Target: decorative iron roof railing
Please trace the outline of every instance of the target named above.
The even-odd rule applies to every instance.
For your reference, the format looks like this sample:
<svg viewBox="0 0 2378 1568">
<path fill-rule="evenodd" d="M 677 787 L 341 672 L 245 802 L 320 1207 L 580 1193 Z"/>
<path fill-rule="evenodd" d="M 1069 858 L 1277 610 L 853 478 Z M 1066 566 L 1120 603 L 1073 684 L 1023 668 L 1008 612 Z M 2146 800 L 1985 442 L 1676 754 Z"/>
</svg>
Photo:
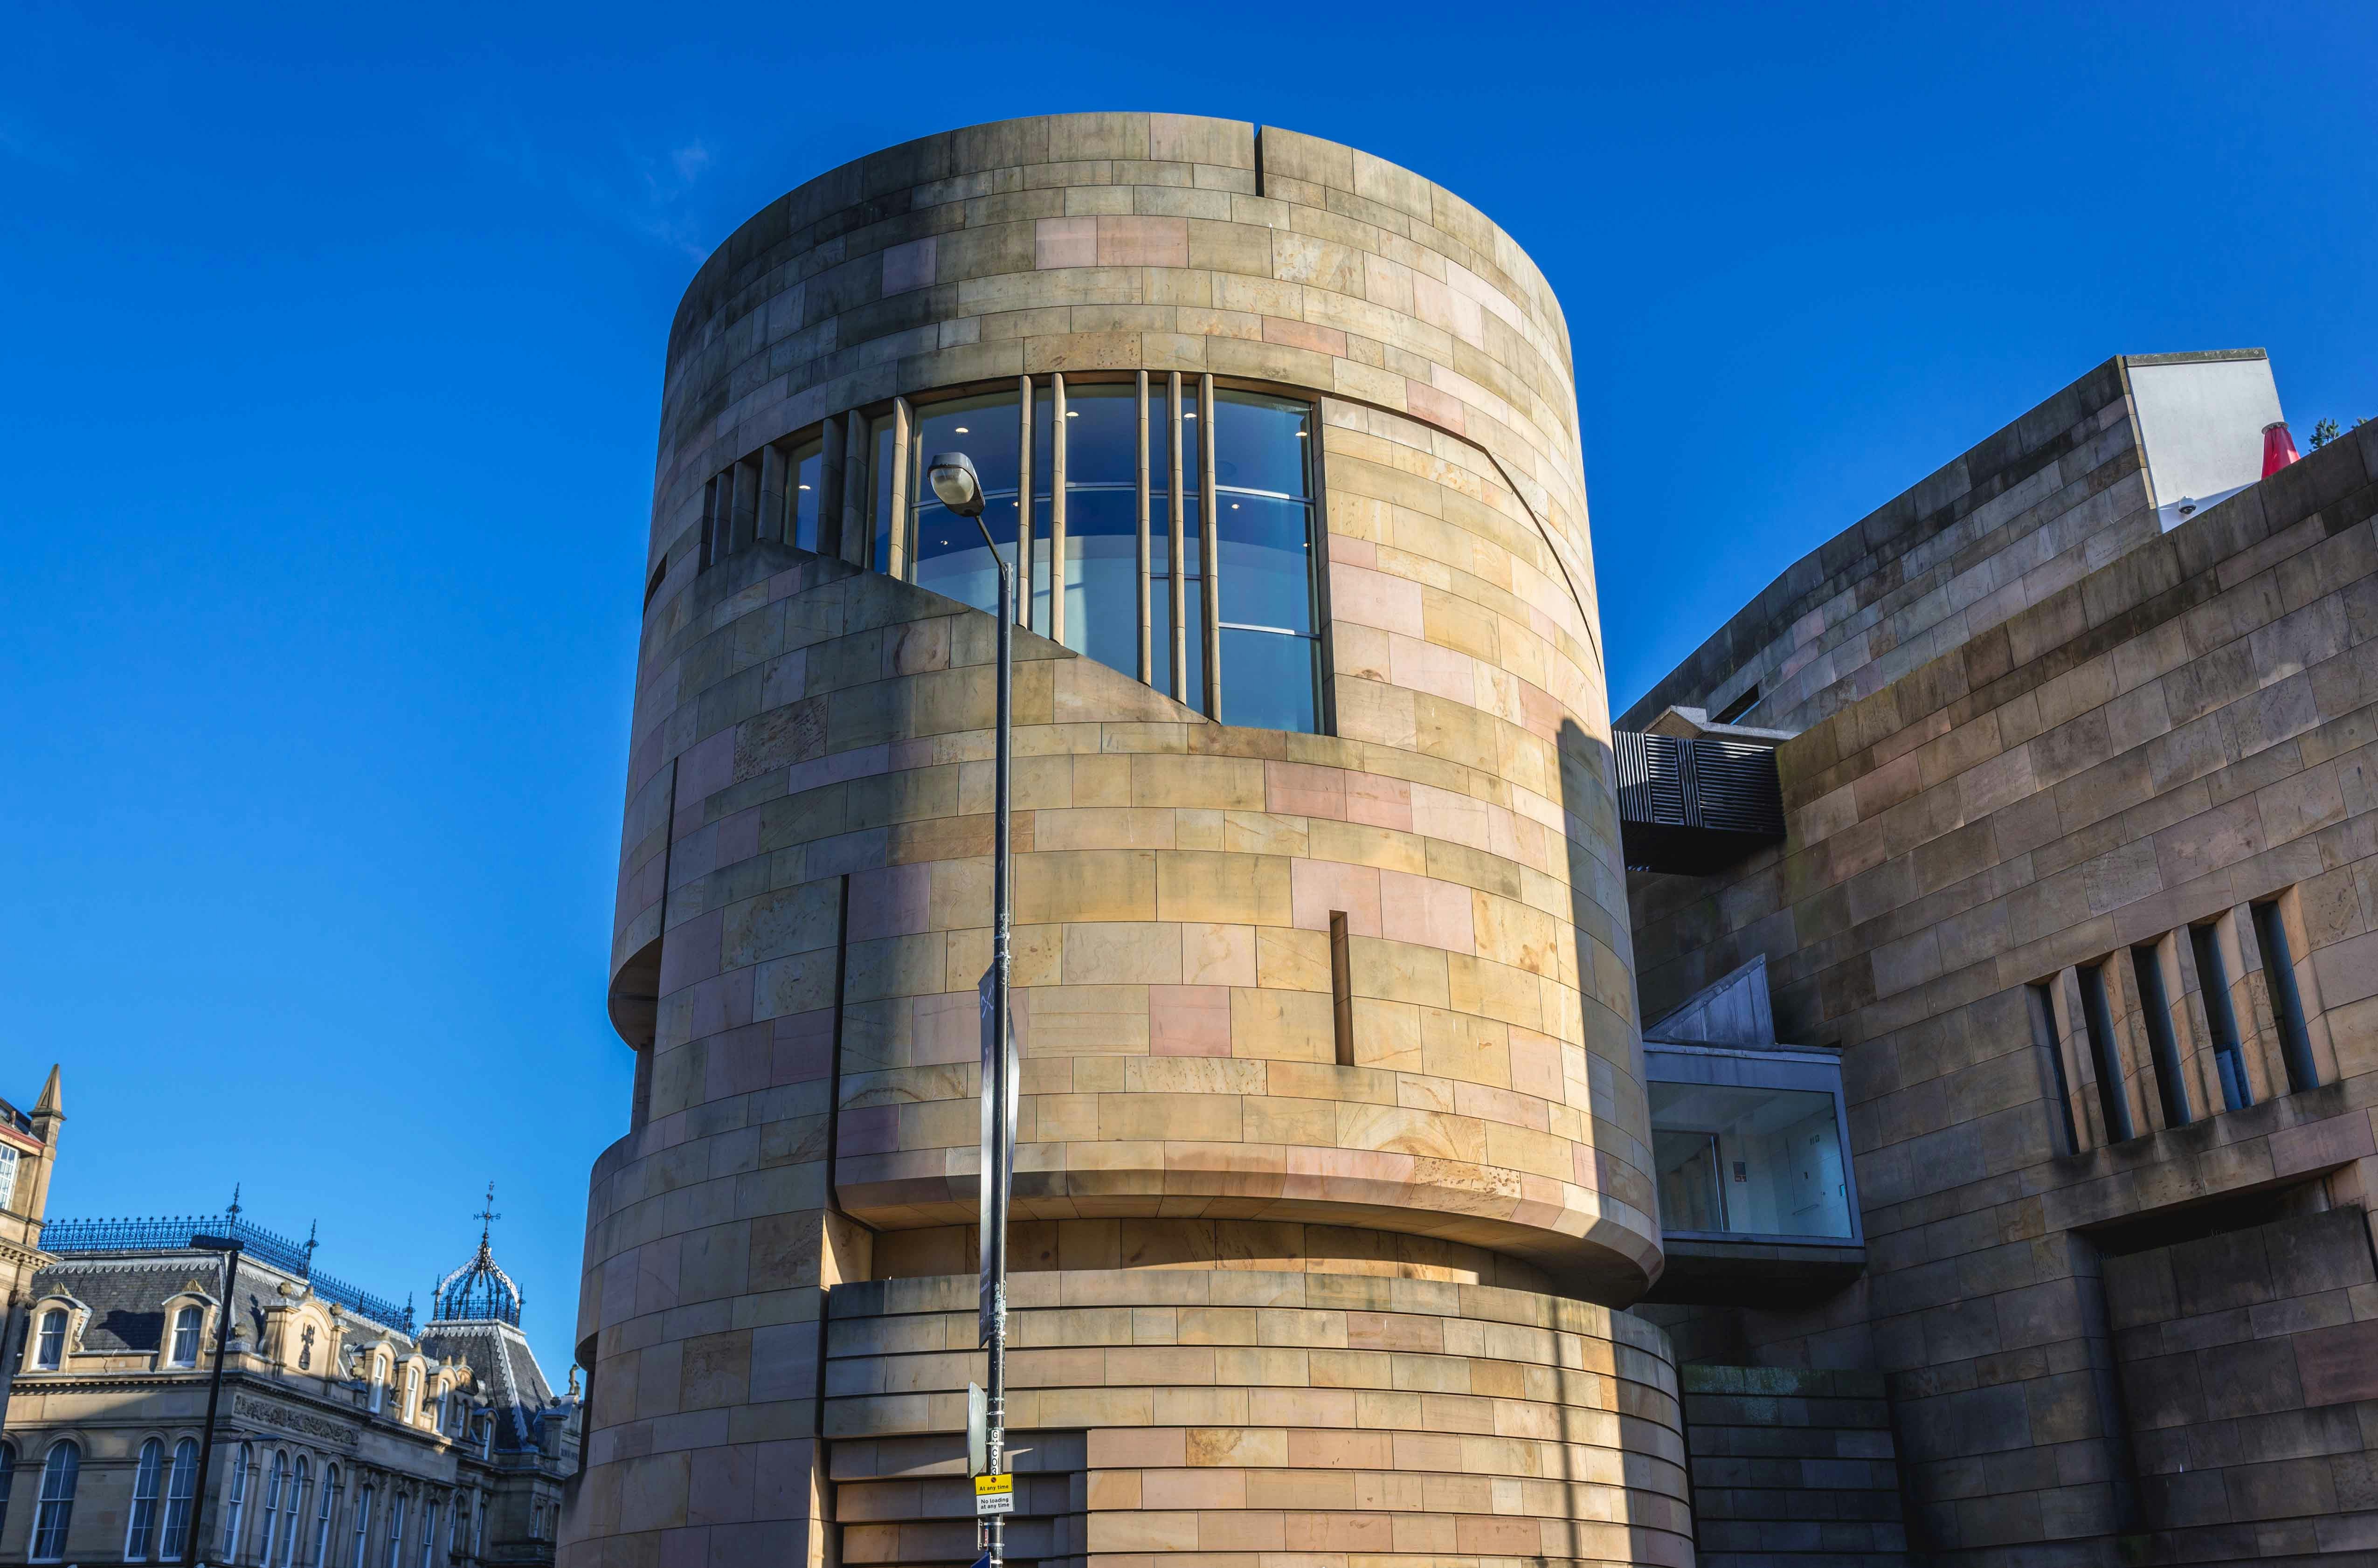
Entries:
<svg viewBox="0 0 2378 1568">
<path fill-rule="evenodd" d="M 1628 868 L 1705 875 L 1785 836 L 1781 791 L 1772 748 L 1711 736 L 1689 738 L 1617 730 L 1613 736 L 1623 845 Z"/>
<path fill-rule="evenodd" d="M 40 1244 L 44 1251 L 64 1256 L 85 1256 L 118 1252 L 189 1251 L 194 1234 L 229 1237 L 241 1241 L 245 1254 L 307 1282 L 315 1295 L 353 1313 L 409 1335 L 414 1332 L 414 1311 L 316 1269 L 312 1263 L 313 1241 L 300 1243 L 237 1215 L 220 1214 L 209 1215 L 53 1220 L 43 1226 Z"/>
</svg>

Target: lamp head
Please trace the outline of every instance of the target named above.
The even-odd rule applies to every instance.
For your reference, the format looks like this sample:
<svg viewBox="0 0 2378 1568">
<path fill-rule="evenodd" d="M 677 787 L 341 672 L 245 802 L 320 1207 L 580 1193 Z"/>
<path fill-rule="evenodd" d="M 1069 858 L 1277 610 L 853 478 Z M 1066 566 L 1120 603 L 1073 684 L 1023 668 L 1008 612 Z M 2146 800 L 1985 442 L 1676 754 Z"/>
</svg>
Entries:
<svg viewBox="0 0 2378 1568">
<path fill-rule="evenodd" d="M 969 457 L 961 450 L 933 454 L 927 466 L 927 478 L 938 499 L 951 511 L 963 516 L 979 517 L 984 509 L 984 494 L 976 470 Z"/>
</svg>

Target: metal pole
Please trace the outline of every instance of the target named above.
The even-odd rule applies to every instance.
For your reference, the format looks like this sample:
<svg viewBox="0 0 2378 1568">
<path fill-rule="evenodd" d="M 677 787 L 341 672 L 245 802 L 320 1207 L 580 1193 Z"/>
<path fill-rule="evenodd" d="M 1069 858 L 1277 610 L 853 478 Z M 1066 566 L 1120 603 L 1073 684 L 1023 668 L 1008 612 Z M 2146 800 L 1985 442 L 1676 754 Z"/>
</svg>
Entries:
<svg viewBox="0 0 2378 1568">
<path fill-rule="evenodd" d="M 225 1251 L 223 1300 L 219 1318 L 205 1427 L 193 1488 L 191 1514 L 186 1526 L 190 1537 L 182 1543 L 183 1552 L 193 1563 L 203 1565 L 207 1558 L 203 1527 L 211 1456 L 215 1442 L 219 1401 L 222 1382 L 229 1325 L 234 1306 L 235 1275 L 242 1246 L 235 1239 Z"/>
<path fill-rule="evenodd" d="M 1004 1081 L 1009 1060 L 1011 894 L 1012 654 L 1015 582 L 1014 569 L 1001 560 L 997 646 L 995 768 L 993 1059 L 1001 1070 L 994 1113 L 1003 1119 L 1011 1090 Z M 995 1175 L 992 1191 L 997 1214 L 983 1215 L 987 1246 L 994 1234 L 1000 1240 L 995 1299 L 997 1305 L 988 1362 L 988 1469 L 992 1476 L 1004 1473 L 1004 1414 L 1006 1326 L 1005 1232 L 1009 1174 L 1003 1170 Z M 990 1521 L 988 1553 L 993 1568 L 1003 1563 L 1003 1517 L 994 1514 Z M 997 1144 L 1005 1149 L 1003 1129 Z"/>
</svg>

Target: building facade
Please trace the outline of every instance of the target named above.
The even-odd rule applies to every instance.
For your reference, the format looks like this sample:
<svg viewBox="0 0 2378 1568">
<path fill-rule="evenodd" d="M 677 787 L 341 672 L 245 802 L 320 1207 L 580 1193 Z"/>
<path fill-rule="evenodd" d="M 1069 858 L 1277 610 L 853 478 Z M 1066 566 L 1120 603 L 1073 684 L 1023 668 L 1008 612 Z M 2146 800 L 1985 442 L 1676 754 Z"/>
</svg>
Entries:
<svg viewBox="0 0 2378 1568">
<path fill-rule="evenodd" d="M 204 1562 L 270 1568 L 450 1568 L 453 1565 L 550 1563 L 562 1491 L 576 1467 L 575 1399 L 553 1395 L 518 1328 L 519 1293 L 493 1261 L 485 1233 L 474 1259 L 439 1283 L 428 1321 L 314 1268 L 312 1244 L 297 1244 L 240 1218 L 230 1214 L 175 1220 L 53 1222 L 46 1227 L 0 1454 L 0 1562 Z M 218 1399 L 212 1390 L 225 1297 L 225 1253 L 194 1248 L 193 1236 L 240 1240 Z M 212 1404 L 214 1450 L 201 1466 Z"/>
<path fill-rule="evenodd" d="M 1027 582 L 1016 651 L 1015 893 L 1021 1091 L 1009 1406 L 1021 1485 L 1012 1558 L 1112 1563 L 1688 1562 L 1679 1389 L 1662 1331 L 1625 1311 L 1663 1267 L 1569 346 L 1557 303 L 1520 247 L 1458 196 L 1358 150 L 1270 126 L 1157 114 L 1017 120 L 912 141 L 811 180 L 745 224 L 698 272 L 669 340 L 617 908 L 611 1014 L 638 1059 L 630 1130 L 593 1170 L 578 1355 L 591 1369 L 585 1474 L 563 1526 L 564 1564 L 968 1562 L 976 1551 L 962 1434 L 975 1340 L 977 983 L 991 957 L 993 574 L 984 542 L 919 484 L 925 457 L 967 450 L 991 495 L 985 520 Z"/>
<path fill-rule="evenodd" d="M 4 1428 L 18 1352 L 30 1328 L 30 1309 L 35 1297 L 32 1282 L 50 1258 L 40 1247 L 42 1227 L 63 1117 L 59 1066 L 54 1064 L 30 1113 L 0 1100 L 0 1426 Z"/>
<path fill-rule="evenodd" d="M 2281 417 L 2266 359 L 2250 352 L 2119 358 L 2102 365 L 1798 562 L 1643 700 L 1621 728 L 1771 754 L 1784 813 L 1779 840 L 1702 875 L 1635 873 L 1629 891 L 1650 1055 L 1771 1056 L 1779 1038 L 1840 1075 L 1839 1137 L 1808 1122 L 1771 1155 L 1745 1105 L 1651 1097 L 1669 1272 L 1639 1313 L 1665 1326 L 1682 1367 L 1703 1561 L 1862 1552 L 1861 1561 L 2020 1564 L 2378 1562 L 2378 1290 L 2369 1218 L 2378 1163 L 2378 425 L 2367 425 L 2264 477 L 2264 427 Z M 1782 1190 L 1837 1186 L 1842 1207 L 1752 1210 L 1765 1158 Z"/>
</svg>

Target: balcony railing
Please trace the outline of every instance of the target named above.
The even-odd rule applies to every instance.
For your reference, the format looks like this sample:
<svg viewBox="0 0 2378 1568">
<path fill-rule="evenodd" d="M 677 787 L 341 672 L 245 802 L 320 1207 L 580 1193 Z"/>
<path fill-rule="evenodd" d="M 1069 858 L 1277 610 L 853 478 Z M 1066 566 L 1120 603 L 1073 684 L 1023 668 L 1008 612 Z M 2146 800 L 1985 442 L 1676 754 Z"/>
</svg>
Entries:
<svg viewBox="0 0 2378 1568">
<path fill-rule="evenodd" d="M 130 1252 L 189 1251 L 192 1236 L 200 1233 L 239 1239 L 246 1255 L 308 1283 L 314 1294 L 364 1318 L 410 1335 L 414 1331 L 414 1311 L 313 1267 L 313 1241 L 298 1242 L 234 1215 L 54 1220 L 43 1226 L 40 1244 L 44 1251 L 64 1256 L 87 1256 Z"/>
</svg>

